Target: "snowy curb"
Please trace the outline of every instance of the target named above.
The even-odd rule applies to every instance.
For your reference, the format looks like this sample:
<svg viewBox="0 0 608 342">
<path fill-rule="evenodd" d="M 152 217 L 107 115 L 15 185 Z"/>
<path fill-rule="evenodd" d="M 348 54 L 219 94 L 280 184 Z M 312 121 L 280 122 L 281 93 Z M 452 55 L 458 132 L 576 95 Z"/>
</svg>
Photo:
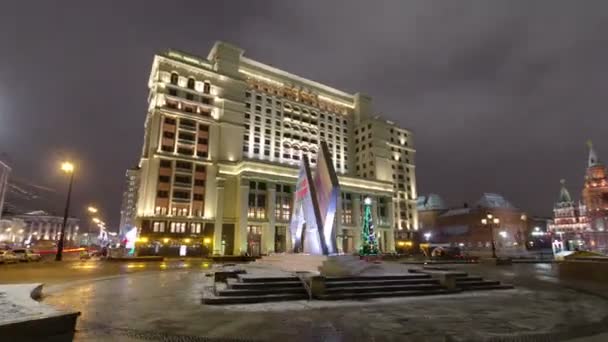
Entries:
<svg viewBox="0 0 608 342">
<path fill-rule="evenodd" d="M 20 284 L 0 285 L 0 336 L 6 337 L 23 338 L 27 337 L 31 338 L 42 337 L 61 336 L 73 334 L 77 317 L 81 314 L 78 312 L 62 312 L 35 300 L 42 298 L 42 292 L 43 284 L 39 283 L 33 284 Z"/>
</svg>

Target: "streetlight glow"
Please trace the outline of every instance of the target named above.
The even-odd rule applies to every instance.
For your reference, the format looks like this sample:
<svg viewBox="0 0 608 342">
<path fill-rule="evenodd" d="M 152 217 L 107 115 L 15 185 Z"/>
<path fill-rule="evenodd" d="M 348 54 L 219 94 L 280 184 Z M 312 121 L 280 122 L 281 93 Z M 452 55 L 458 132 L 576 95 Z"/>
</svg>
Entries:
<svg viewBox="0 0 608 342">
<path fill-rule="evenodd" d="M 485 218 L 481 219 L 481 223 L 484 225 L 486 225 L 488 221 L 486 220 L 488 219 Z"/>
<path fill-rule="evenodd" d="M 97 213 L 98 211 L 98 209 L 92 206 L 90 206 L 87 208 L 88 212 L 93 213 Z"/>
<path fill-rule="evenodd" d="M 98 218 L 96 217 L 92 219 L 93 222 L 97 224 L 98 224 L 102 221 Z"/>
<path fill-rule="evenodd" d="M 499 218 L 494 218 L 493 221 L 494 224 L 499 224 L 500 222 Z"/>
<path fill-rule="evenodd" d="M 61 165 L 61 170 L 67 173 L 72 173 L 74 170 L 74 165 L 70 162 L 63 162 Z"/>
</svg>

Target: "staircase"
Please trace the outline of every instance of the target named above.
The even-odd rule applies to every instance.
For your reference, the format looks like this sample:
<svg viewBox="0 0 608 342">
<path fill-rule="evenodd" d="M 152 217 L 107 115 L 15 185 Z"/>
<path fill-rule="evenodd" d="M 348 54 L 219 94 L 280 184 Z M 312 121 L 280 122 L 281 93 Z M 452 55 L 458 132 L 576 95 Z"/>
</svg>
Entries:
<svg viewBox="0 0 608 342">
<path fill-rule="evenodd" d="M 434 295 L 458 292 L 460 290 L 447 290 L 440 285 L 439 281 L 426 274 L 411 274 L 407 275 L 389 275 L 369 276 L 325 277 L 325 290 L 323 294 L 314 297 L 323 300 L 366 299 L 371 298 Z"/>
<path fill-rule="evenodd" d="M 463 291 L 470 291 L 512 289 L 514 286 L 502 284 L 498 281 L 486 280 L 478 276 L 472 276 L 467 273 L 435 269 L 422 270 L 416 269 L 407 274 L 393 275 L 334 276 L 321 277 L 322 291 L 313 292 L 314 299 L 323 300 L 353 300 L 388 297 L 398 297 L 436 295 L 455 293 Z M 227 278 L 225 283 L 217 282 L 213 293 L 206 294 L 201 302 L 211 305 L 239 304 L 300 300 L 306 300 L 310 299 L 307 288 L 298 276 L 257 277 L 244 274 L 233 274 L 234 278 Z M 444 286 L 436 275 L 440 273 L 447 273 L 456 280 L 449 286 Z"/>
<path fill-rule="evenodd" d="M 464 276 L 456 278 L 456 286 L 464 291 L 475 291 L 488 290 L 511 289 L 515 288 L 512 285 L 502 284 L 498 281 L 490 280 L 485 280 L 481 277 L 477 276 L 470 276 L 467 274 Z"/>
<path fill-rule="evenodd" d="M 455 285 L 457 289 L 464 291 L 475 291 L 490 290 L 511 289 L 515 288 L 511 285 L 507 284 L 502 284 L 498 281 L 492 280 L 485 280 L 479 276 L 472 276 L 465 272 L 457 271 L 450 271 L 444 268 L 434 267 L 426 267 L 421 270 L 415 269 L 411 269 L 408 271 L 412 274 L 426 274 L 430 275 L 436 272 L 445 272 L 450 273 L 456 276 Z"/>
<path fill-rule="evenodd" d="M 305 300 L 309 299 L 308 293 L 299 278 L 295 276 L 281 277 L 250 277 L 238 274 L 235 279 L 228 277 L 225 289 L 216 289 L 214 295 L 205 296 L 202 300 L 203 304 L 215 305 L 257 303 L 296 300 Z"/>
</svg>

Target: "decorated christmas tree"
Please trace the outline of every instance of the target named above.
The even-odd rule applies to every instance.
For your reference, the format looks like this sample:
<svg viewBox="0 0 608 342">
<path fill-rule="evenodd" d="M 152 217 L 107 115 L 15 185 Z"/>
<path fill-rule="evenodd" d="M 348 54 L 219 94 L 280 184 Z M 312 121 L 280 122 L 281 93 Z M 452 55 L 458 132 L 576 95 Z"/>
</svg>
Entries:
<svg viewBox="0 0 608 342">
<path fill-rule="evenodd" d="M 374 231 L 374 226 L 372 220 L 372 202 L 370 198 L 365 198 L 364 203 L 363 224 L 361 236 L 361 246 L 359 252 L 360 256 L 365 256 L 376 255 L 379 253 L 378 244 Z"/>
</svg>

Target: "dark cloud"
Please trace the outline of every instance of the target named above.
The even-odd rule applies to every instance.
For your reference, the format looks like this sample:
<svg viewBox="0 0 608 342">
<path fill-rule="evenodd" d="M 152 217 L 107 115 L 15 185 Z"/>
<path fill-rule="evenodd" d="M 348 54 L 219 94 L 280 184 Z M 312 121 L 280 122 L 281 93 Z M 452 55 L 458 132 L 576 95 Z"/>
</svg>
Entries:
<svg viewBox="0 0 608 342">
<path fill-rule="evenodd" d="M 171 47 L 205 56 L 215 40 L 227 40 L 245 48 L 247 56 L 351 92 L 362 91 L 374 97 L 376 110 L 416 133 L 418 192 L 438 192 L 453 204 L 475 200 L 484 190 L 504 193 L 514 204 L 538 214 L 549 214 L 562 177 L 568 179 L 572 192 L 577 193 L 581 187 L 586 157 L 585 140 L 592 137 L 601 155 L 608 157 L 606 101 L 608 47 L 605 37 L 608 27 L 608 3 L 601 1 L 419 1 L 22 1 L 3 4 L 0 14 L 0 44 L 3 53 L 0 68 L 0 150 L 10 154 L 15 171 L 22 178 L 61 189 L 66 181 L 55 171 L 58 160 L 69 156 L 79 161 L 75 210 L 81 211 L 88 202 L 98 202 L 113 223 L 117 223 L 124 170 L 137 162 L 141 147 L 147 95 L 146 82 L 153 54 Z M 45 205 L 61 209 L 61 196 L 49 198 Z"/>
</svg>

